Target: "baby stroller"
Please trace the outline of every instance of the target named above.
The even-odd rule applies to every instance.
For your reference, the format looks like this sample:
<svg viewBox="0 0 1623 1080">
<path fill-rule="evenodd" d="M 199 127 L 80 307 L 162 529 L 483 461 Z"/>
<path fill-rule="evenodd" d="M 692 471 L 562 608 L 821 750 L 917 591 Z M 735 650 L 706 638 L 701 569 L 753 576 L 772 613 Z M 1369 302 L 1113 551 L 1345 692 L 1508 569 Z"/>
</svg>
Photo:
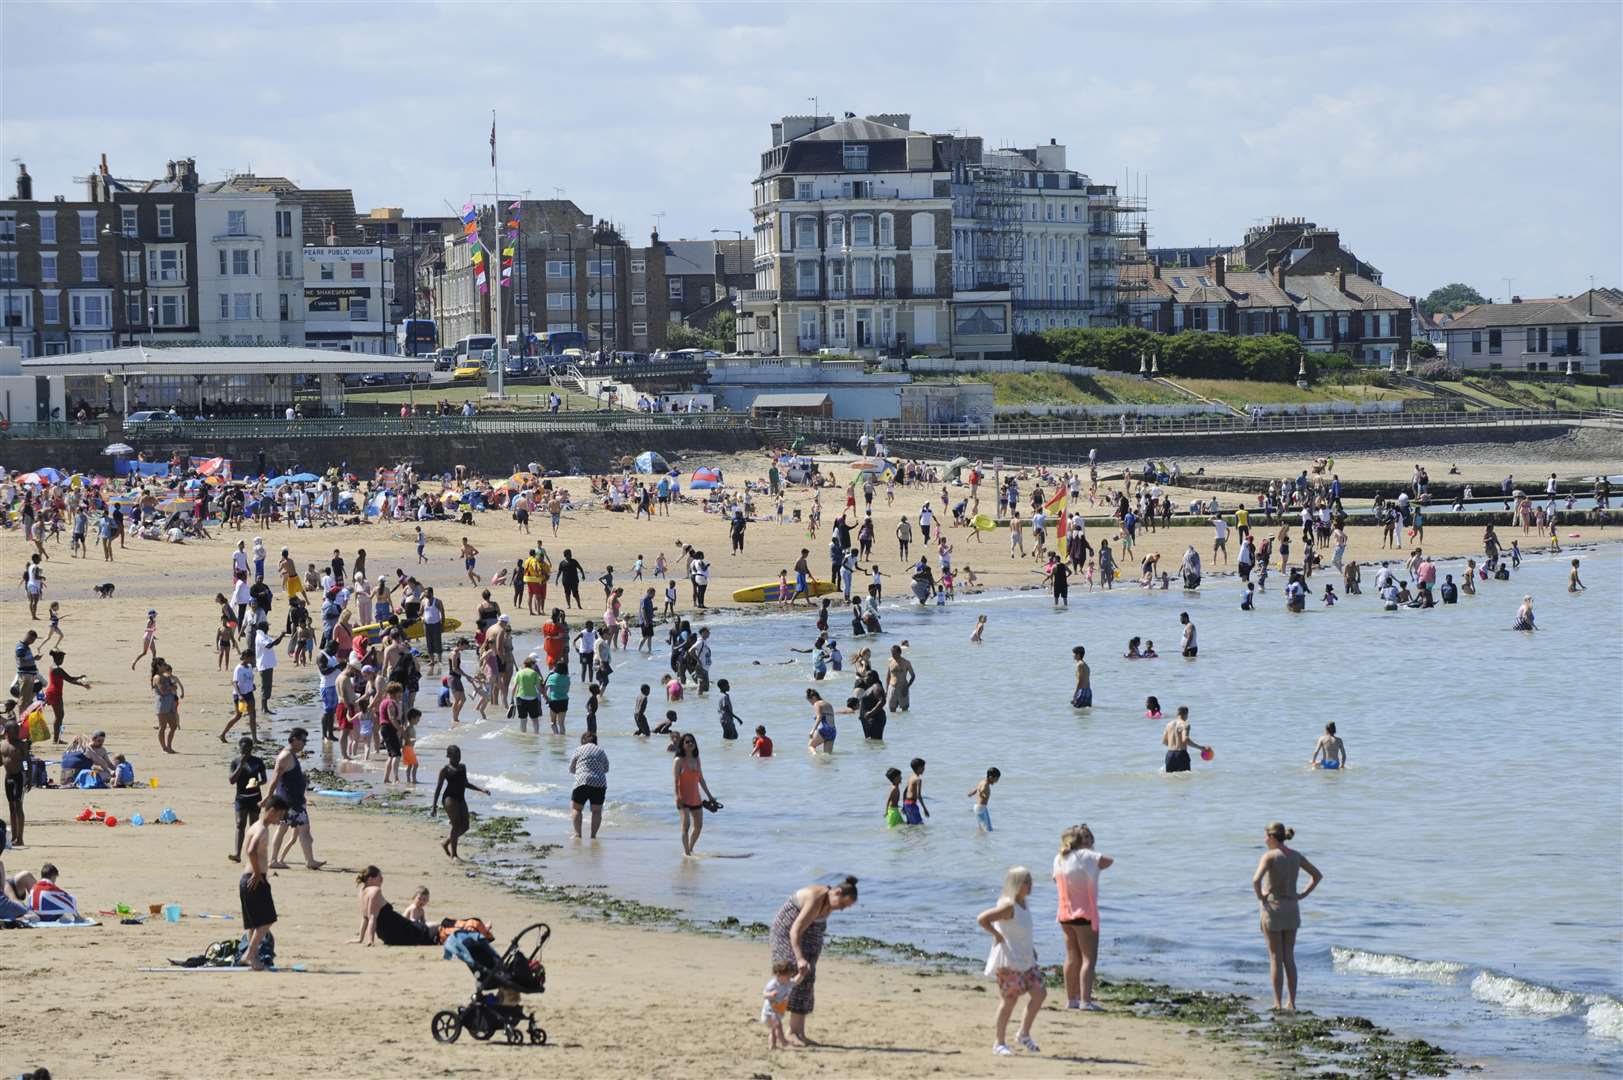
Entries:
<svg viewBox="0 0 1623 1080">
<path fill-rule="evenodd" d="M 547 1032 L 537 1025 L 533 1012 L 527 1010 L 517 1001 L 521 995 L 542 993 L 545 989 L 545 970 L 538 956 L 551 934 L 549 925 L 539 922 L 520 931 L 500 956 L 478 932 L 458 932 L 446 940 L 446 959 L 454 955 L 462 959 L 476 977 L 476 987 L 469 1004 L 435 1013 L 430 1024 L 434 1039 L 442 1043 L 454 1043 L 465 1028 L 476 1040 L 487 1041 L 500 1029 L 509 1045 L 523 1044 L 526 1034 L 531 1045 L 546 1045 Z M 522 1032 L 520 1023 L 528 1025 Z"/>
</svg>

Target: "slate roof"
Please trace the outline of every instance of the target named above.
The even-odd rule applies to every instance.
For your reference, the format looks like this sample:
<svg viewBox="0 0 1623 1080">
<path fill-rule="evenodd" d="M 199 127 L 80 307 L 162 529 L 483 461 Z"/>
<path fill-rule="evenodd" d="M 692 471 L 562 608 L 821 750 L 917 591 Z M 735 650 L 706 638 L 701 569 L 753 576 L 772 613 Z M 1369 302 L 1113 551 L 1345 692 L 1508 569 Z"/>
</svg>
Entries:
<svg viewBox="0 0 1623 1080">
<path fill-rule="evenodd" d="M 1560 324 L 1591 324 L 1623 320 L 1623 290 L 1612 288 L 1593 289 L 1592 315 L 1589 292 L 1572 297 L 1507 304 L 1481 304 L 1462 312 L 1445 326 L 1450 330 L 1495 327 Z"/>
</svg>

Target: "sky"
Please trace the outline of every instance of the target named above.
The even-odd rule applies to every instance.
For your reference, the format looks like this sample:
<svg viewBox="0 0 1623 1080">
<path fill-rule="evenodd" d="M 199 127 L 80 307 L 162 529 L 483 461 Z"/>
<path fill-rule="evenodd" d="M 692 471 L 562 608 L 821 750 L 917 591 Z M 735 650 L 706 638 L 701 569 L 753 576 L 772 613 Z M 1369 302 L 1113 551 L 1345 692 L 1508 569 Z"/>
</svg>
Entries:
<svg viewBox="0 0 1623 1080">
<path fill-rule="evenodd" d="M 358 209 L 395 205 L 415 214 L 444 214 L 491 186 L 488 137 L 496 109 L 503 193 L 565 197 L 639 241 L 656 227 L 668 240 L 750 228 L 751 183 L 775 119 L 793 113 L 909 112 L 917 129 L 984 135 L 988 145 L 1066 144 L 1071 168 L 1147 193 L 1152 246 L 1239 242 L 1246 228 L 1272 216 L 1302 217 L 1340 230 L 1344 244 L 1383 271 L 1386 285 L 1415 295 L 1457 280 L 1495 296 L 1556 296 L 1623 281 L 1623 6 L 1615 2 L 1526 4 L 1096 3 L 498 4 L 468 3 L 6 3 L 0 5 L 0 152 L 8 162 L 3 194 L 12 195 L 16 160 L 27 162 L 37 197 L 76 197 L 104 151 L 116 176 L 160 177 L 167 159 L 193 156 L 205 181 L 244 171 L 291 177 L 303 187 L 352 187 Z"/>
</svg>

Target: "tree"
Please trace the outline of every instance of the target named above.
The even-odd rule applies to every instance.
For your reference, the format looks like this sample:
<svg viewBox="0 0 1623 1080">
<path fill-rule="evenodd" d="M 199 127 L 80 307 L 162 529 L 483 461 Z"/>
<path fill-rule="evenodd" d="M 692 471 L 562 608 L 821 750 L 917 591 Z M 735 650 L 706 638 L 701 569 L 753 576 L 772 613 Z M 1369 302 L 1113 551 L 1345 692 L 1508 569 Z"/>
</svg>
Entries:
<svg viewBox="0 0 1623 1080">
<path fill-rule="evenodd" d="M 666 347 L 671 350 L 694 349 L 702 349 L 709 348 L 708 337 L 703 331 L 683 323 L 672 323 L 666 329 Z"/>
<path fill-rule="evenodd" d="M 1222 333 L 1188 332 L 1174 335 L 1166 340 L 1163 348 L 1160 367 L 1164 374 L 1193 378 L 1241 378 L 1241 369 L 1238 357 L 1238 339 Z"/>
<path fill-rule="evenodd" d="M 1303 356 L 1303 350 L 1298 338 L 1288 334 L 1272 334 L 1266 336 L 1241 338 L 1238 347 L 1238 361 L 1246 379 L 1275 382 L 1293 382 L 1297 378 Z"/>
<path fill-rule="evenodd" d="M 1435 315 L 1441 312 L 1455 313 L 1471 305 L 1487 303 L 1487 299 L 1471 286 L 1456 282 L 1433 290 L 1420 303 L 1422 311 L 1429 315 Z"/>
</svg>

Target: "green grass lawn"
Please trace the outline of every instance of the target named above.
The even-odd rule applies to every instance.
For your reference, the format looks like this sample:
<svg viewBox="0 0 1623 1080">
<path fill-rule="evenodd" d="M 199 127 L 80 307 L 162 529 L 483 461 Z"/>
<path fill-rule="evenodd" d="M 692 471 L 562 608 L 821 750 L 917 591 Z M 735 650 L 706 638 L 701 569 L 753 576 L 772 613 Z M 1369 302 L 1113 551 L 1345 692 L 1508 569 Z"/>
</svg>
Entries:
<svg viewBox="0 0 1623 1080">
<path fill-rule="evenodd" d="M 403 387 L 374 392 L 350 388 L 345 394 L 353 401 L 398 404 L 414 400 L 420 405 L 446 400 L 460 406 L 462 402 L 472 399 L 478 408 L 489 409 L 499 407 L 497 402 L 486 399 L 486 386 L 482 382 L 445 384 L 428 387 L 417 386 L 413 394 Z M 522 407 L 539 407 L 545 404 L 548 394 L 556 388 L 547 385 L 530 383 L 509 386 L 503 408 Z M 591 397 L 566 390 L 558 390 L 564 397 L 563 409 L 571 411 L 591 410 L 597 407 Z"/>
<path fill-rule="evenodd" d="M 1057 373 L 1030 373 L 1024 374 L 985 373 L 965 376 L 969 380 L 990 383 L 994 388 L 996 405 L 1079 405 L 1179 403 L 1188 400 L 1169 388 L 1131 376 L 1101 375 L 1096 377 L 1076 376 Z"/>
<path fill-rule="evenodd" d="M 1383 388 L 1362 384 L 1315 384 L 1305 391 L 1292 383 L 1262 382 L 1243 380 L 1211 379 L 1174 379 L 1178 384 L 1204 397 L 1241 408 L 1249 404 L 1303 404 L 1342 401 L 1352 402 L 1422 398 L 1428 396 L 1417 390 Z"/>
</svg>

